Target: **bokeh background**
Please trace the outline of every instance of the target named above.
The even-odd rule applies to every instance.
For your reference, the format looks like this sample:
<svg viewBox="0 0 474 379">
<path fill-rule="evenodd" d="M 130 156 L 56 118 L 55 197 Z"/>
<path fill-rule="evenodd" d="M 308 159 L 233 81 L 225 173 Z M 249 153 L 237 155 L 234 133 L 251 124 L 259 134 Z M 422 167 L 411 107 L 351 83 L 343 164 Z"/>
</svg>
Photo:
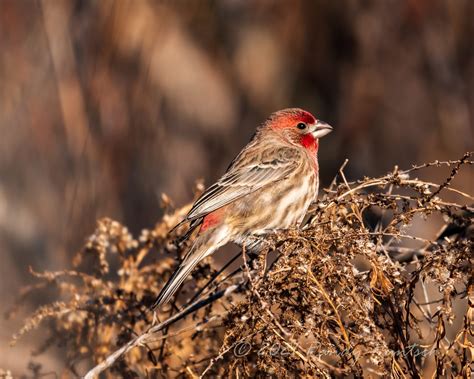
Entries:
<svg viewBox="0 0 474 379">
<path fill-rule="evenodd" d="M 32 281 L 28 273 L 29 264 L 37 270 L 71 267 L 70 259 L 93 230 L 98 217 L 108 216 L 126 224 L 134 233 L 153 225 L 162 214 L 161 193 L 167 193 L 177 207 L 191 200 L 195 181 L 202 177 L 207 184 L 219 177 L 256 128 L 274 110 L 296 106 L 306 108 L 335 127 L 335 132 L 323 140 L 320 151 L 322 184 L 327 186 L 346 157 L 350 160 L 345 172 L 349 178 L 383 174 L 394 166 L 407 167 L 414 163 L 460 158 L 464 152 L 474 149 L 474 2 L 470 0 L 446 1 L 442 0 L 336 1 L 329 0 L 257 1 L 233 0 L 205 1 L 144 1 L 0 0 L 0 301 L 2 313 L 17 299 L 18 289 Z M 38 336 L 34 334 L 12 349 L 7 346 L 11 335 L 21 324 L 22 318 L 44 299 L 27 299 L 26 308 L 11 320 L 0 319 L 0 367 L 23 372 Z M 473 194 L 474 175 L 471 169 L 456 179 L 455 187 Z M 37 359 L 53 370 L 64 366 L 60 354 L 55 350 Z M 450 172 L 437 170 L 428 179 L 440 181 Z"/>
</svg>

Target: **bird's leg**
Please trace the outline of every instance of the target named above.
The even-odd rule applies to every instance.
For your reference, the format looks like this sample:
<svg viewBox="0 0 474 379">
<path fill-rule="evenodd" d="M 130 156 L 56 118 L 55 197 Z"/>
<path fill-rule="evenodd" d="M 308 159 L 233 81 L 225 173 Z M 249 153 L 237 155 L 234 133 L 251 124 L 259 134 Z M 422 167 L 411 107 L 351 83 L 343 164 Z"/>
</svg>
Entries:
<svg viewBox="0 0 474 379">
<path fill-rule="evenodd" d="M 256 265 L 257 260 L 261 254 L 261 251 L 264 250 L 265 252 L 265 256 L 263 259 L 263 275 L 265 276 L 267 269 L 267 257 L 269 251 L 274 251 L 275 247 L 272 243 L 261 237 L 256 235 L 250 235 L 246 240 L 245 244 L 243 245 L 243 249 L 248 257 L 250 266 L 254 269 L 256 269 L 258 265 Z M 269 250 L 261 249 L 264 244 Z"/>
<path fill-rule="evenodd" d="M 245 251 L 249 257 L 251 257 L 257 255 L 259 250 L 262 245 L 266 245 L 271 249 L 273 249 L 273 245 L 264 238 L 259 236 L 260 235 L 250 235 L 246 237 L 245 241 L 242 245 L 243 248 L 245 248 Z"/>
</svg>

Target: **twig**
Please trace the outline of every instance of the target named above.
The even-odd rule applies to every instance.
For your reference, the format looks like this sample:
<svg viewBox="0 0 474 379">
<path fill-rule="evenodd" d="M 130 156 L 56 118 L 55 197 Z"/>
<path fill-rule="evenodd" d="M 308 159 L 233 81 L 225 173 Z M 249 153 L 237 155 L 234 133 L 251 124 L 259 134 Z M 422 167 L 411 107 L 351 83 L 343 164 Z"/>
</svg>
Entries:
<svg viewBox="0 0 474 379">
<path fill-rule="evenodd" d="M 144 333 L 133 339 L 110 355 L 103 361 L 87 372 L 83 379 L 93 379 L 106 369 L 110 367 L 121 357 L 135 347 L 145 344 L 150 337 L 155 333 L 178 321 L 197 310 L 213 302 L 222 297 L 227 296 L 239 288 L 239 285 L 233 285 L 224 290 L 219 291 L 203 300 L 198 300 L 166 320 L 150 328 Z"/>
<path fill-rule="evenodd" d="M 324 288 L 316 278 L 312 272 L 310 268 L 307 271 L 311 279 L 317 286 L 320 293 L 321 293 L 333 310 L 336 316 L 336 321 L 340 329 L 344 339 L 347 348 L 351 350 L 351 344 L 348 336 L 341 319 L 338 311 L 331 299 L 326 292 Z"/>
<path fill-rule="evenodd" d="M 202 288 L 198 290 L 188 303 L 188 304 L 194 302 L 213 281 L 223 272 L 241 255 L 241 252 L 238 252 L 235 256 L 228 261 L 223 267 L 211 276 L 211 277 Z"/>
<path fill-rule="evenodd" d="M 441 184 L 438 188 L 427 200 L 427 202 L 431 201 L 433 199 L 440 193 L 443 188 L 447 188 L 451 182 L 458 172 L 460 168 L 467 160 L 472 154 L 473 153 L 467 152 L 469 153 L 465 153 L 463 157 L 459 160 L 452 170 L 452 171 L 450 175 L 443 184 Z"/>
</svg>

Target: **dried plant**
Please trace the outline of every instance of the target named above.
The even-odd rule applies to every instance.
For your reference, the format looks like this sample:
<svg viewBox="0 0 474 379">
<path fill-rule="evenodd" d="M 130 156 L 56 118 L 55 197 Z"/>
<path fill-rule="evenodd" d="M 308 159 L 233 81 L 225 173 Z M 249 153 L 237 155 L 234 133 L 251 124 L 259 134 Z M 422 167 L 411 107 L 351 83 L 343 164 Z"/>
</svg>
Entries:
<svg viewBox="0 0 474 379">
<path fill-rule="evenodd" d="M 63 345 L 69 370 L 77 376 L 80 361 L 95 366 L 86 376 L 91 378 L 104 371 L 111 377 L 197 377 L 312 376 L 397 377 L 452 376 L 470 378 L 474 344 L 473 207 L 444 200 L 440 195 L 451 192 L 471 205 L 474 197 L 450 187 L 462 166 L 473 165 L 472 153 L 466 153 L 461 160 L 428 163 L 403 171 L 396 168 L 385 176 L 347 182 L 343 168 L 312 211 L 302 230 L 277 231 L 265 238 L 266 243 L 258 256 L 248 256 L 244 249 L 232 260 L 241 259 L 235 270 L 225 267 L 217 272 L 207 261 L 199 267 L 187 281 L 174 303 L 154 314 L 148 310 L 161 286 L 171 274 L 178 258 L 190 245 L 176 243 L 186 230 L 181 227 L 171 235 L 167 232 L 183 217 L 189 207 L 168 212 L 153 229 L 145 230 L 137 240 L 120 224 L 109 219 L 99 220 L 96 230 L 73 261 L 74 269 L 57 272 L 32 273 L 40 282 L 22 292 L 21 299 L 52 286 L 59 291 L 58 301 L 39 308 L 14 337 L 15 341 L 42 323 L 50 333 L 36 354 L 55 344 Z M 415 178 L 419 170 L 449 166 L 452 172 L 442 184 L 434 184 Z M 422 220 L 430 221 L 443 219 L 444 227 L 432 238 L 417 237 L 413 225 Z M 36 376 L 42 371 L 36 367 Z"/>
</svg>

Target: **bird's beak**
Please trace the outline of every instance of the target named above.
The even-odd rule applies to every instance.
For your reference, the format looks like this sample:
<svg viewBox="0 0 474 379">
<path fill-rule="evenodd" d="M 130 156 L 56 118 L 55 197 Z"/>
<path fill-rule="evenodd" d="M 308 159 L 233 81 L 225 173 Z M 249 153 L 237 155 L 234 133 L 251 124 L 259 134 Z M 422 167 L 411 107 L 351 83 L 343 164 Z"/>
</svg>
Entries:
<svg viewBox="0 0 474 379">
<path fill-rule="evenodd" d="M 330 125 L 322 121 L 318 120 L 314 126 L 312 131 L 311 132 L 314 138 L 320 138 L 330 133 L 333 129 Z"/>
</svg>

